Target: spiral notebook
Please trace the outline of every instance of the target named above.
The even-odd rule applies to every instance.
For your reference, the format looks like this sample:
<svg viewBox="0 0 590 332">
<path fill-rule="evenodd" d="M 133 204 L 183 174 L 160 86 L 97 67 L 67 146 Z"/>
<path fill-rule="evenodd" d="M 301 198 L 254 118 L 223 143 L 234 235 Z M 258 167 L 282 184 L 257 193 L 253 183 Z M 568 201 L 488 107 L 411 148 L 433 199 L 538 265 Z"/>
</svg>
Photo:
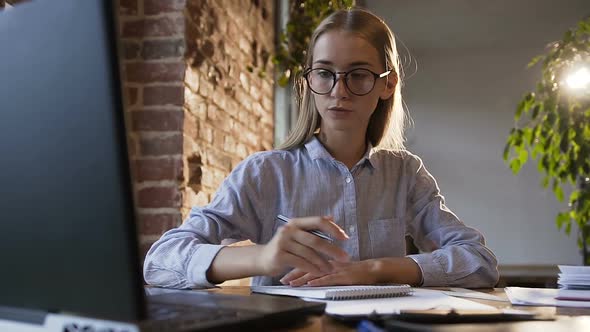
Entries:
<svg viewBox="0 0 590 332">
<path fill-rule="evenodd" d="M 282 295 L 316 299 L 333 300 L 343 300 L 392 297 L 407 296 L 412 294 L 412 286 L 405 284 L 398 284 L 394 285 L 366 285 L 344 286 L 314 287 L 268 286 L 251 286 L 251 292 L 275 295 Z"/>
</svg>

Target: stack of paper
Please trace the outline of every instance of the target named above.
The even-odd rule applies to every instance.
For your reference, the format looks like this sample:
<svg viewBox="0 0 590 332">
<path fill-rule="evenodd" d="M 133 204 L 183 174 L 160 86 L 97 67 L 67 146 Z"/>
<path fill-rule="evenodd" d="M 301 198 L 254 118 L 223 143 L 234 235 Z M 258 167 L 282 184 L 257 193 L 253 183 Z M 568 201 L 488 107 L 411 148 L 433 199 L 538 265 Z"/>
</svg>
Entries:
<svg viewBox="0 0 590 332">
<path fill-rule="evenodd" d="M 577 266 L 559 265 L 560 272 L 559 274 L 558 283 L 561 288 L 571 289 L 590 290 L 590 266 Z"/>
</svg>

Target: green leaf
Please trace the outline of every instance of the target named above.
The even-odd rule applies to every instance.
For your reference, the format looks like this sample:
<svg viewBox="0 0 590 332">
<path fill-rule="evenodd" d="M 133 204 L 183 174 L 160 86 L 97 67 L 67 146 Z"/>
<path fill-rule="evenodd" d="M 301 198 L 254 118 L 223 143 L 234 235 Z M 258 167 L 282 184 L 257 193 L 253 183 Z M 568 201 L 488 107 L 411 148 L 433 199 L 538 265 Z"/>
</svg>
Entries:
<svg viewBox="0 0 590 332">
<path fill-rule="evenodd" d="M 570 220 L 577 220 L 578 216 L 577 212 L 574 210 L 570 210 L 569 212 L 569 216 Z"/>
<path fill-rule="evenodd" d="M 549 178 L 550 180 L 549 176 L 544 176 L 542 182 L 542 186 L 543 188 L 547 188 L 549 183 Z"/>
<path fill-rule="evenodd" d="M 510 167 L 514 175 L 518 174 L 518 171 L 519 173 L 521 167 L 521 163 L 519 159 L 518 159 L 515 158 L 510 161 Z"/>
<path fill-rule="evenodd" d="M 515 113 L 514 118 L 515 123 L 516 121 L 517 123 L 521 116 L 521 115 L 525 108 L 526 102 L 525 100 L 522 100 L 519 104 Z"/>
<path fill-rule="evenodd" d="M 528 158 L 528 153 L 526 149 L 521 149 L 519 153 L 519 158 L 520 164 L 521 166 L 525 164 L 527 162 Z"/>
<path fill-rule="evenodd" d="M 563 190 L 559 184 L 559 180 L 555 179 L 553 181 L 553 192 L 556 198 L 559 202 L 562 202 L 564 198 Z"/>
<path fill-rule="evenodd" d="M 533 131 L 532 129 L 527 127 L 523 129 L 523 140 L 525 144 L 527 144 L 532 145 L 533 135 Z"/>
<path fill-rule="evenodd" d="M 533 67 L 534 65 L 544 58 L 544 55 L 539 55 L 537 56 L 536 56 L 527 64 L 527 68 Z"/>
<path fill-rule="evenodd" d="M 574 190 L 570 195 L 569 199 L 569 203 L 573 205 L 574 205 L 579 198 L 581 193 L 580 194 L 580 190 Z"/>
<path fill-rule="evenodd" d="M 510 148 L 510 144 L 509 143 L 505 145 L 503 152 L 503 160 L 506 162 L 508 160 Z"/>
<path fill-rule="evenodd" d="M 533 108 L 531 117 L 533 121 L 534 120 L 538 117 L 539 112 L 543 109 L 543 104 L 536 104 Z"/>
<path fill-rule="evenodd" d="M 281 87 L 286 87 L 289 83 L 289 78 L 284 72 L 279 78 L 277 82 Z"/>
<path fill-rule="evenodd" d="M 562 230 L 560 229 L 564 226 L 562 225 L 567 225 L 570 221 L 570 219 L 569 212 L 561 212 L 557 214 L 556 219 L 556 226 L 558 230 Z"/>
<path fill-rule="evenodd" d="M 565 226 L 565 233 L 569 236 L 571 232 L 571 223 L 567 223 Z"/>
</svg>

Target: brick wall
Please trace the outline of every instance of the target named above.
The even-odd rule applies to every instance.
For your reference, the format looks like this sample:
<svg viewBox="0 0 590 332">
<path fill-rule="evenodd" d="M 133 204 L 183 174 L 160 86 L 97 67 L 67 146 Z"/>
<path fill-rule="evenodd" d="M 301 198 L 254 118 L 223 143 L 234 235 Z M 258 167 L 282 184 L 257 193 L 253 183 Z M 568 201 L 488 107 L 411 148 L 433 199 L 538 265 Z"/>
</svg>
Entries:
<svg viewBox="0 0 590 332">
<path fill-rule="evenodd" d="M 273 136 L 273 84 L 272 71 L 269 56 L 274 44 L 274 9 L 272 0 L 211 1 L 197 0 L 119 0 L 119 14 L 124 86 L 131 163 L 134 179 L 134 190 L 139 220 L 140 244 L 144 253 L 163 232 L 180 224 L 192 206 L 207 204 L 224 178 L 240 161 L 253 152 L 272 148 Z"/>
</svg>

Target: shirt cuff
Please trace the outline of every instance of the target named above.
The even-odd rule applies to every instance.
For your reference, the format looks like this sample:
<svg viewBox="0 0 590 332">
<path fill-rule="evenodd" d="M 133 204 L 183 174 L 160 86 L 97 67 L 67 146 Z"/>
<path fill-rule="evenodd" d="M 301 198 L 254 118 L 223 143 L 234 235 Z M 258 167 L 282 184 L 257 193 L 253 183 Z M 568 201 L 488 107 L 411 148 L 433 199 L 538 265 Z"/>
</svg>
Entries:
<svg viewBox="0 0 590 332">
<path fill-rule="evenodd" d="M 439 263 L 434 255 L 430 253 L 426 253 L 422 254 L 416 254 L 406 256 L 412 259 L 417 263 L 421 270 L 422 274 L 422 281 L 421 286 L 427 287 L 430 286 L 443 286 L 448 284 L 447 278 L 441 264 Z"/>
<path fill-rule="evenodd" d="M 193 285 L 196 288 L 211 288 L 216 286 L 208 281 L 206 274 L 213 260 L 220 250 L 226 246 L 222 245 L 201 244 L 193 253 L 191 258 L 188 262 L 186 276 L 187 274 L 188 283 Z"/>
<path fill-rule="evenodd" d="M 415 258 L 410 256 L 405 256 L 408 258 L 412 259 L 418 266 L 421 272 L 421 279 L 418 285 L 418 287 L 421 287 L 423 285 L 424 281 L 424 272 L 422 268 L 418 262 Z"/>
</svg>

